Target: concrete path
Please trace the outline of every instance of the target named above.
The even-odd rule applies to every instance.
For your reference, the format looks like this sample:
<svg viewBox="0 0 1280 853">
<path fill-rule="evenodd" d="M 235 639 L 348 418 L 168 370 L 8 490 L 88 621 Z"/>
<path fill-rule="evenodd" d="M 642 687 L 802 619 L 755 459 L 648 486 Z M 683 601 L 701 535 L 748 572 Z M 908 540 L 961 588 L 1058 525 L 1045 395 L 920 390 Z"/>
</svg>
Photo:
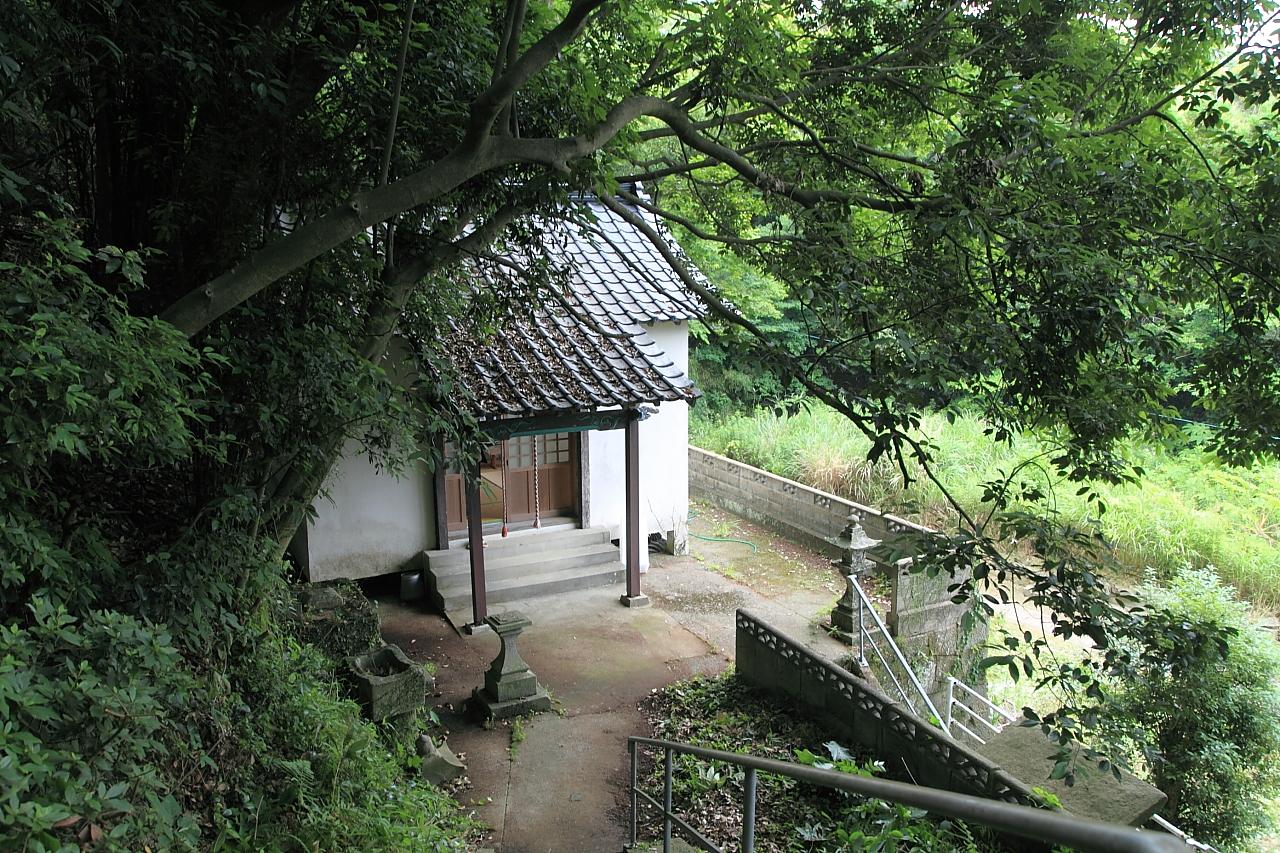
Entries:
<svg viewBox="0 0 1280 853">
<path fill-rule="evenodd" d="M 734 531 L 758 546 L 694 540 L 694 557 L 656 556 L 642 583 L 654 606 L 634 611 L 619 605 L 617 588 L 587 590 L 495 607 L 493 612 L 520 609 L 535 623 L 519 639 L 521 653 L 555 700 L 555 711 L 487 731 L 458 713 L 498 650 L 497 638 L 490 634 L 460 637 L 442 617 L 392 599 L 379 601 L 383 637 L 417 660 L 435 663 L 438 695 L 433 700 L 448 733 L 449 746 L 467 762 L 470 787 L 457 794 L 493 831 L 488 844 L 503 853 L 596 853 L 622 850 L 627 829 L 627 736 L 650 733 L 637 704 L 652 690 L 678 680 L 722 671 L 733 659 L 734 611 L 742 606 L 833 657 L 847 649 L 812 624 L 838 595 L 841 581 L 825 561 L 728 516 Z M 761 574 L 751 586 L 741 582 L 759 570 Z"/>
</svg>

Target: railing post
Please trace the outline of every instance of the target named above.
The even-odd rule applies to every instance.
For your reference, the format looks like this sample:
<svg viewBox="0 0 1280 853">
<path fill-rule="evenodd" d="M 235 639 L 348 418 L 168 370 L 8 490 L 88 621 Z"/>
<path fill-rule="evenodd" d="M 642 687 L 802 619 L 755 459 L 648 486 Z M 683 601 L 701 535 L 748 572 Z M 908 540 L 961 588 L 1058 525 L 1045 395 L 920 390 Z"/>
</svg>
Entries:
<svg viewBox="0 0 1280 853">
<path fill-rule="evenodd" d="M 956 680 L 954 677 L 948 677 L 947 684 L 946 705 L 944 715 L 944 731 L 950 734 L 951 730 L 954 696 L 954 688 Z"/>
<path fill-rule="evenodd" d="M 859 665 L 865 670 L 869 666 L 865 653 L 865 647 L 866 633 L 864 623 L 864 610 L 865 604 L 862 597 L 858 595 L 857 627 L 858 631 Z"/>
<path fill-rule="evenodd" d="M 630 739 L 628 745 L 630 756 L 630 811 L 629 844 L 633 849 L 637 843 L 638 803 L 638 765 L 637 758 L 638 744 Z"/>
<path fill-rule="evenodd" d="M 669 853 L 671 844 L 672 826 L 672 808 L 673 756 L 672 749 L 669 747 L 665 749 L 664 770 L 663 812 L 663 849 L 664 853 Z"/>
<path fill-rule="evenodd" d="M 756 808 L 757 782 L 757 771 L 753 768 L 747 768 L 744 783 L 744 811 L 742 837 L 742 853 L 754 853 L 754 828 Z"/>
</svg>

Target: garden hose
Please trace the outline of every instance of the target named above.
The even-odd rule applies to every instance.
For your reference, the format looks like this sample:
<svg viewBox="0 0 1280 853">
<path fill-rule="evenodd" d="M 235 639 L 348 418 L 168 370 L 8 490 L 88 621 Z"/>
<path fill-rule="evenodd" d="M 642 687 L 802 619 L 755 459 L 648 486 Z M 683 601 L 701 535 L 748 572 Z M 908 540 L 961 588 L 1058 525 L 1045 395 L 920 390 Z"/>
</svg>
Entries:
<svg viewBox="0 0 1280 853">
<path fill-rule="evenodd" d="M 703 541 L 716 542 L 723 542 L 741 544 L 747 545 L 751 548 L 753 553 L 758 553 L 759 550 L 756 544 L 748 540 L 729 537 L 719 537 L 702 535 L 690 531 L 688 535 Z M 690 521 L 697 517 L 697 513 L 690 508 L 688 515 Z"/>
</svg>

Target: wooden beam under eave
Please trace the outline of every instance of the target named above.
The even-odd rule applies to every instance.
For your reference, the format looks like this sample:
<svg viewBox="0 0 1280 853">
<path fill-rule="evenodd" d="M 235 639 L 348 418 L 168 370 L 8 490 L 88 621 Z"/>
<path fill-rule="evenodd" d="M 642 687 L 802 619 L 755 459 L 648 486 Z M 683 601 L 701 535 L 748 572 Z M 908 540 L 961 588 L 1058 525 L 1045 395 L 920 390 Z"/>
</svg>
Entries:
<svg viewBox="0 0 1280 853">
<path fill-rule="evenodd" d="M 480 478 L 478 464 L 473 466 L 465 480 L 465 497 L 470 555 L 469 556 L 473 610 L 473 627 L 484 625 L 487 617 L 487 607 L 483 535 L 479 486 Z"/>
<path fill-rule="evenodd" d="M 598 411 L 549 413 L 516 418 L 510 418 L 482 421 L 479 427 L 493 440 L 507 439 L 517 435 L 531 435 L 564 432 L 605 431 L 624 428 L 628 419 L 634 417 L 637 410 L 631 408 Z"/>
<path fill-rule="evenodd" d="M 625 560 L 627 589 L 620 602 L 629 607 L 642 607 L 650 604 L 648 599 L 640 590 L 640 544 L 639 455 L 639 425 L 641 416 L 639 411 L 631 409 L 625 424 L 624 434 L 626 511 L 625 517 L 626 537 L 626 547 Z"/>
</svg>

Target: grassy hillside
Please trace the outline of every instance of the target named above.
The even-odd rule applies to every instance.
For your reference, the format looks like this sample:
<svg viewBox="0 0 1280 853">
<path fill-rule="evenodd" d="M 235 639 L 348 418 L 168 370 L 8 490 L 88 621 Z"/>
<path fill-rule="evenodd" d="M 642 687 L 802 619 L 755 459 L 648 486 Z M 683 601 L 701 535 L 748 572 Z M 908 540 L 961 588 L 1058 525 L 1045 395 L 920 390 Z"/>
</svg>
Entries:
<svg viewBox="0 0 1280 853">
<path fill-rule="evenodd" d="M 1132 443 L 1124 453 L 1147 473 L 1140 485 L 1097 487 L 1108 507 L 1100 522 L 1120 561 L 1137 575 L 1149 568 L 1167 578 L 1180 566 L 1214 567 L 1221 577 L 1238 589 L 1242 597 L 1271 612 L 1280 608 L 1280 464 L 1243 469 L 1228 468 L 1190 445 L 1177 450 Z M 694 417 L 690 438 L 694 444 L 857 501 L 901 513 L 939 526 L 955 516 L 936 485 L 918 479 L 906 488 L 898 467 L 886 459 L 871 465 L 865 460 L 869 442 L 835 411 L 817 406 L 787 418 L 765 412 L 712 419 Z M 959 418 L 953 425 L 939 415 L 925 417 L 921 432 L 935 444 L 936 471 L 941 484 L 967 509 L 981 511 L 982 484 L 1044 449 L 1033 437 L 1019 437 L 1012 445 L 994 444 L 983 433 L 983 424 L 975 418 Z M 1071 519 L 1084 520 L 1090 512 L 1072 484 L 1060 484 L 1054 491 L 1055 506 Z"/>
</svg>

